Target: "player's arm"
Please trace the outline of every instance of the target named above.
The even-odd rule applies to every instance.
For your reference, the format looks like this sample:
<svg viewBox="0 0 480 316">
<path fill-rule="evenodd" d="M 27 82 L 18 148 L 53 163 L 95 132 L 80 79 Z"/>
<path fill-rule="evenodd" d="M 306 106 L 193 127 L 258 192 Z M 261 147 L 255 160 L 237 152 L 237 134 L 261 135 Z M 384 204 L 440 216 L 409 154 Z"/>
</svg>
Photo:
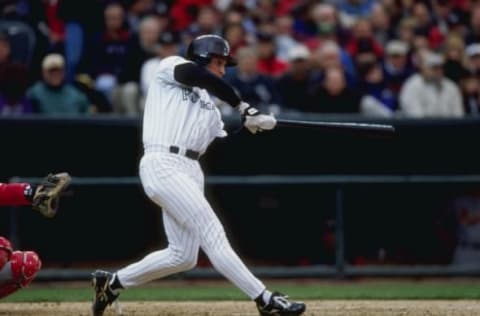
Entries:
<svg viewBox="0 0 480 316">
<path fill-rule="evenodd" d="M 0 183 L 0 206 L 14 206 L 31 205 L 33 196 L 32 192 L 33 192 L 32 188 L 29 184 L 25 183 L 14 183 L 8 184 L 4 183 Z"/>
<path fill-rule="evenodd" d="M 174 79 L 183 84 L 191 87 L 195 86 L 206 90 L 227 103 L 233 107 L 239 106 L 241 100 L 232 87 L 227 82 L 211 73 L 203 67 L 199 66 L 194 63 L 189 62 L 177 65 L 174 69 Z"/>
<path fill-rule="evenodd" d="M 241 114 L 244 122 L 244 126 L 252 133 L 254 134 L 259 131 L 273 129 L 276 124 L 275 118 L 271 115 L 261 114 L 258 110 L 247 103 L 242 101 L 235 91 L 227 82 L 211 73 L 203 67 L 199 66 L 194 63 L 182 63 L 174 67 L 174 79 L 182 84 L 193 87 L 195 86 L 206 90 L 237 109 Z"/>
</svg>

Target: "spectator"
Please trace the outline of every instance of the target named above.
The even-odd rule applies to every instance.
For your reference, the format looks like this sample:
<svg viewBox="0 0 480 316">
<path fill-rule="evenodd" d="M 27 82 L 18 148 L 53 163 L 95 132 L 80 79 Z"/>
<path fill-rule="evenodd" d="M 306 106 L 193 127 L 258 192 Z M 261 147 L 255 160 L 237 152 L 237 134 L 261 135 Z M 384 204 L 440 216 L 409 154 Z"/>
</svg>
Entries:
<svg viewBox="0 0 480 316">
<path fill-rule="evenodd" d="M 135 34 L 139 32 L 140 28 L 141 20 L 146 16 L 150 15 L 154 15 L 157 13 L 155 9 L 156 4 L 154 0 L 124 0 L 123 3 L 125 3 L 127 8 L 126 13 L 126 19 L 128 24 L 128 28 Z"/>
<path fill-rule="evenodd" d="M 385 7 L 382 3 L 378 3 L 373 6 L 371 14 L 372 27 L 373 31 L 374 37 L 378 42 L 384 45 L 394 36 L 391 24 L 390 16 L 388 14 Z"/>
<path fill-rule="evenodd" d="M 473 43 L 475 44 L 471 44 L 466 48 L 467 62 L 468 71 L 480 78 L 480 43 Z"/>
<path fill-rule="evenodd" d="M 220 20 L 218 13 L 214 7 L 210 6 L 203 6 L 199 8 L 199 10 L 196 19 L 188 28 L 186 32 L 188 34 L 189 40 L 194 38 L 200 35 L 211 34 L 215 34 L 220 35 L 221 29 L 219 25 Z"/>
<path fill-rule="evenodd" d="M 354 57 L 354 62 L 357 67 L 364 63 L 370 63 L 383 58 L 383 49 L 380 43 L 374 38 L 371 24 L 369 20 L 364 19 L 360 19 L 354 24 L 353 31 L 353 36 L 346 45 L 346 49 L 349 54 Z"/>
<path fill-rule="evenodd" d="M 460 82 L 460 79 L 466 75 L 468 71 L 464 65 L 466 64 L 465 47 L 463 40 L 460 36 L 452 35 L 447 38 L 445 44 L 445 57 L 444 72 L 445 76 L 455 82 Z"/>
<path fill-rule="evenodd" d="M 65 62 L 63 57 L 58 54 L 49 54 L 44 59 L 42 63 L 43 77 L 43 81 L 36 82 L 27 92 L 27 96 L 32 104 L 35 112 L 45 114 L 75 114 L 86 113 L 89 109 L 89 105 L 87 97 L 81 92 L 69 84 L 65 82 Z"/>
<path fill-rule="evenodd" d="M 153 82 L 153 80 L 156 68 L 161 60 L 169 56 L 177 55 L 180 50 L 181 39 L 179 33 L 175 32 L 166 31 L 159 36 L 158 41 L 157 56 L 150 59 L 145 62 L 142 67 L 141 72 L 141 83 L 142 95 L 145 96 L 148 90 L 148 85 Z M 142 107 L 144 102 L 141 102 Z"/>
<path fill-rule="evenodd" d="M 110 101 L 112 98 L 112 92 L 118 81 L 118 77 L 126 63 L 128 45 L 130 37 L 130 33 L 127 27 L 124 8 L 118 3 L 113 2 L 105 7 L 104 12 L 104 30 L 96 36 L 89 48 L 87 66 L 88 72 L 94 79 L 96 89 L 102 92 Z"/>
<path fill-rule="evenodd" d="M 346 36 L 344 30 L 339 25 L 337 16 L 337 12 L 334 6 L 330 4 L 318 3 L 313 6 L 310 14 L 313 25 L 313 36 L 310 37 L 304 40 L 305 45 L 312 51 L 313 51 L 322 46 L 326 42 L 334 41 L 341 45 L 344 43 Z"/>
<path fill-rule="evenodd" d="M 249 13 L 246 7 L 242 5 L 238 4 L 230 7 L 223 15 L 223 23 L 226 27 L 231 24 L 241 24 L 246 34 L 246 40 L 252 43 L 255 38 L 256 30 L 256 26 Z"/>
<path fill-rule="evenodd" d="M 58 17 L 65 23 L 65 41 L 66 77 L 68 82 L 73 82 L 75 76 L 77 71 L 77 67 L 84 53 L 84 39 L 90 37 L 101 29 L 102 17 L 101 18 L 102 7 L 99 1 L 95 0 L 84 0 L 80 1 L 76 0 L 62 0 L 59 2 L 58 13 Z"/>
<path fill-rule="evenodd" d="M 414 118 L 435 117 L 462 117 L 464 113 L 461 94 L 456 84 L 444 76 L 442 67 L 444 62 L 442 56 L 436 53 L 425 51 L 420 56 L 420 73 L 415 74 L 406 81 L 400 93 L 400 104 L 402 112 L 405 116 Z"/>
<path fill-rule="evenodd" d="M 112 111 L 112 106 L 110 102 L 105 95 L 101 92 L 95 89 L 95 83 L 89 75 L 85 74 L 78 74 L 73 81 L 72 85 L 84 94 L 87 98 L 89 102 L 90 106 L 90 111 L 96 113 L 106 113 Z"/>
<path fill-rule="evenodd" d="M 327 69 L 332 67 L 337 68 L 341 68 L 344 72 L 345 77 L 347 81 L 347 85 L 351 87 L 356 84 L 356 77 L 355 68 L 349 54 L 341 50 L 340 46 L 335 42 L 331 41 L 325 43 L 312 54 L 312 67 L 315 75 L 319 80 L 323 80 L 324 74 Z"/>
<path fill-rule="evenodd" d="M 246 33 L 244 28 L 241 23 L 232 23 L 226 25 L 223 32 L 223 37 L 226 39 L 230 46 L 232 56 L 235 56 L 238 49 L 248 45 L 246 37 Z"/>
<path fill-rule="evenodd" d="M 228 75 L 226 78 L 238 92 L 244 101 L 264 110 L 267 112 L 273 111 L 278 112 L 280 101 L 279 95 L 275 87 L 272 79 L 260 73 L 257 68 L 258 58 L 255 49 L 247 46 L 238 50 L 236 58 L 237 58 L 238 64 L 236 71 Z"/>
<path fill-rule="evenodd" d="M 414 69 L 408 59 L 409 46 L 404 42 L 399 40 L 390 40 L 386 46 L 386 55 L 383 64 L 383 69 L 385 81 L 390 94 L 394 97 L 395 101 L 393 108 L 393 110 L 397 110 L 398 106 L 398 98 L 401 88 L 406 80 L 412 75 L 414 74 Z"/>
<path fill-rule="evenodd" d="M 361 77 L 360 84 L 360 91 L 363 96 L 360 103 L 362 113 L 369 116 L 392 117 L 396 109 L 397 102 L 394 95 L 388 88 L 381 65 L 380 63 L 373 63 L 366 66 L 364 70 L 360 72 Z"/>
<path fill-rule="evenodd" d="M 454 3 L 450 0 L 437 0 L 433 2 L 433 13 L 434 19 L 436 23 L 441 34 L 445 37 L 450 33 L 455 33 L 460 36 L 464 34 L 465 26 L 461 22 L 461 18 L 457 10 L 454 10 Z"/>
<path fill-rule="evenodd" d="M 47 29 L 50 47 L 49 50 L 55 52 L 62 52 L 64 48 L 65 32 L 65 25 L 63 20 L 58 15 L 60 0 L 51 0 L 49 1 L 43 1 L 44 8 L 45 12 L 45 20 L 47 24 Z"/>
<path fill-rule="evenodd" d="M 259 73 L 270 76 L 275 78 L 279 77 L 285 73 L 288 67 L 287 63 L 281 60 L 277 57 L 276 52 L 275 36 L 270 33 L 258 33 L 257 36 L 258 41 L 257 45 L 258 61 L 257 65 Z"/>
<path fill-rule="evenodd" d="M 397 35 L 398 39 L 405 43 L 410 47 L 414 47 L 415 32 L 416 22 L 412 17 L 404 17 L 399 23 L 397 29 Z"/>
<path fill-rule="evenodd" d="M 303 45 L 299 45 L 294 47 L 289 51 L 288 60 L 290 67 L 288 71 L 278 80 L 277 85 L 282 101 L 282 106 L 287 110 L 297 110 L 302 111 L 305 104 L 304 100 L 309 90 L 314 84 L 314 78 L 313 78 L 309 60 L 310 56 L 310 53 L 307 47 Z"/>
<path fill-rule="evenodd" d="M 465 43 L 468 45 L 474 43 L 480 43 L 480 5 L 478 4 L 473 6 L 471 10 L 470 21 L 470 25 L 469 30 L 466 36 Z"/>
<path fill-rule="evenodd" d="M 26 99 L 25 94 L 28 84 L 27 67 L 20 63 L 11 61 L 11 48 L 8 35 L 4 33 L 0 33 L 0 115 L 4 115 L 30 113 L 32 110 L 30 102 Z"/>
<path fill-rule="evenodd" d="M 469 74 L 461 79 L 460 84 L 463 99 L 463 103 L 464 111 L 467 115 L 476 117 L 480 117 L 480 79 L 473 74 Z"/>
<path fill-rule="evenodd" d="M 438 49 L 444 40 L 444 36 L 439 29 L 435 24 L 432 17 L 426 4 L 422 2 L 415 2 L 412 8 L 412 15 L 416 22 L 416 26 L 415 31 L 416 35 L 426 39 L 427 44 L 425 48 L 434 49 Z"/>
<path fill-rule="evenodd" d="M 279 17 L 275 21 L 276 29 L 275 44 L 276 50 L 276 54 L 279 59 L 286 61 L 288 58 L 288 54 L 290 50 L 298 44 L 294 37 L 293 26 L 294 21 L 291 15 L 284 15 Z"/>
<path fill-rule="evenodd" d="M 308 98 L 306 111 L 314 113 L 360 113 L 360 101 L 361 97 L 359 93 L 347 86 L 345 75 L 341 68 L 331 67 L 325 70 L 325 76 L 321 85 L 313 88 L 313 90 L 309 93 Z"/>
<path fill-rule="evenodd" d="M 341 0 L 337 2 L 337 6 L 339 11 L 339 15 L 341 23 L 344 27 L 349 28 L 356 23 L 359 18 L 366 18 L 370 16 L 373 7 L 376 2 L 375 0 Z"/>
<path fill-rule="evenodd" d="M 142 66 L 148 59 L 155 57 L 159 38 L 161 25 L 155 16 L 147 16 L 142 19 L 140 23 L 138 36 L 134 36 L 130 41 L 127 51 L 126 60 L 128 61 L 121 70 L 118 79 L 119 84 L 115 88 L 113 92 L 112 103 L 115 112 L 131 115 L 135 115 L 141 113 L 140 100 L 140 74 Z"/>
</svg>

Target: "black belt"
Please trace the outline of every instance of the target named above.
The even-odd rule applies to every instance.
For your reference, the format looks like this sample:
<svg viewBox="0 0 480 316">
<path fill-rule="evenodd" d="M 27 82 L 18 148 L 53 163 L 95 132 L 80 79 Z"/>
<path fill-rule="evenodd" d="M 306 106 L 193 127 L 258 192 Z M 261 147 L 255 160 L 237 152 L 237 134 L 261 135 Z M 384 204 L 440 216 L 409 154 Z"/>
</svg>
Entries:
<svg viewBox="0 0 480 316">
<path fill-rule="evenodd" d="M 193 160 L 198 160 L 200 156 L 200 154 L 199 152 L 188 149 L 185 152 L 185 156 Z M 169 150 L 172 153 L 179 154 L 180 152 L 180 148 L 177 146 L 171 146 L 170 145 Z"/>
</svg>

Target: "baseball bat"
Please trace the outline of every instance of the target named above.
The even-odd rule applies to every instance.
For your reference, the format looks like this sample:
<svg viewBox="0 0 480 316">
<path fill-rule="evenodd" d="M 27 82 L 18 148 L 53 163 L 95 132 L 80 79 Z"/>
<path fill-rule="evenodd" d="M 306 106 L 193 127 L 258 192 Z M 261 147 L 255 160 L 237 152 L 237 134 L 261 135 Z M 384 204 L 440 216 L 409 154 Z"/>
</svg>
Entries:
<svg viewBox="0 0 480 316">
<path fill-rule="evenodd" d="M 385 124 L 359 123 L 351 122 L 338 122 L 316 121 L 305 121 L 295 120 L 277 119 L 277 125 L 287 127 L 294 127 L 309 128 L 336 131 L 363 132 L 374 134 L 383 135 L 393 134 L 395 132 L 395 128 L 391 125 Z"/>
</svg>

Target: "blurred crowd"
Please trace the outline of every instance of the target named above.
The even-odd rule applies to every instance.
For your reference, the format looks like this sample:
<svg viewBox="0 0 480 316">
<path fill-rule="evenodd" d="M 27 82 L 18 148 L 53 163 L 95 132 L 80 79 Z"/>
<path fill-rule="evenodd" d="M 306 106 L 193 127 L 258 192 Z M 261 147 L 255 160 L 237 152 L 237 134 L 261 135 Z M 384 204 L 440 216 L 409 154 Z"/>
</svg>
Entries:
<svg viewBox="0 0 480 316">
<path fill-rule="evenodd" d="M 142 114 L 143 102 L 157 65 L 161 59 L 171 55 L 184 54 L 187 45 L 195 37 L 202 34 L 217 34 L 227 38 L 239 67 L 229 68 L 224 79 L 231 83 L 245 101 L 275 114 L 286 112 L 327 113 L 357 113 L 374 117 L 456 117 L 479 116 L 480 109 L 480 1 L 468 0 L 316 0 L 80 0 L 0 0 L 0 115 L 19 115 L 25 113 L 66 114 L 111 112 L 127 115 Z M 224 114 L 233 109 L 218 102 Z"/>
</svg>

